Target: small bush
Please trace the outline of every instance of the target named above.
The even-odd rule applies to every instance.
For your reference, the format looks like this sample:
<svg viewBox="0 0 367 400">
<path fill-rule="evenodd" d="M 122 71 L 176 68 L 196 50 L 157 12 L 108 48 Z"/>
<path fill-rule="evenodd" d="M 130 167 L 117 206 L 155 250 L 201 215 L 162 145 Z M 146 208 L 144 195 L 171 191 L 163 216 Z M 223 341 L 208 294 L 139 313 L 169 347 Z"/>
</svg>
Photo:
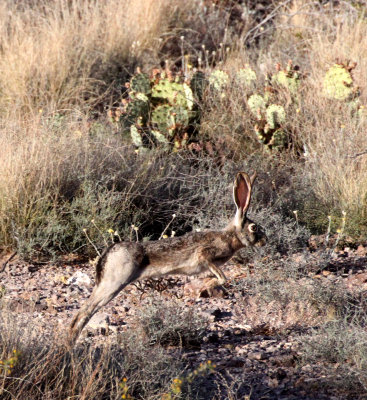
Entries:
<svg viewBox="0 0 367 400">
<path fill-rule="evenodd" d="M 305 335 L 300 338 L 301 363 L 322 364 L 324 365 L 331 364 L 335 365 L 334 373 L 320 380 L 319 384 L 323 386 L 338 387 L 342 390 L 348 391 L 349 396 L 353 393 L 360 395 L 367 392 L 367 377 L 366 373 L 367 359 L 367 344 L 365 331 L 365 327 L 358 324 L 353 324 L 349 323 L 344 320 L 339 320 L 325 323 L 319 328 L 312 331 L 310 335 Z"/>
<path fill-rule="evenodd" d="M 150 344 L 171 345 L 179 345 L 183 346 L 198 345 L 201 341 L 208 326 L 208 321 L 202 316 L 195 309 L 186 307 L 176 300 L 155 300 L 148 305 L 140 309 L 137 318 L 139 324 L 145 333 Z"/>
</svg>

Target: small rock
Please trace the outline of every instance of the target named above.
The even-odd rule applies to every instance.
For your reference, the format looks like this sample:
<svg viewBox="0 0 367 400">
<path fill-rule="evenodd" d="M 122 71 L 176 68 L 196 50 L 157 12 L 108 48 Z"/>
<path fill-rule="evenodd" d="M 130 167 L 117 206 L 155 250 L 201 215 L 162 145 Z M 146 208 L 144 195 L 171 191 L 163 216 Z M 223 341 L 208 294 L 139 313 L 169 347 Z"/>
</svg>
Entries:
<svg viewBox="0 0 367 400">
<path fill-rule="evenodd" d="M 359 256 L 363 257 L 367 255 L 367 250 L 363 245 L 359 245 L 356 250 L 356 254 Z"/>
<path fill-rule="evenodd" d="M 34 306 L 35 311 L 39 312 L 44 311 L 48 309 L 48 306 L 46 302 L 45 301 L 41 301 L 43 302 L 36 303 Z"/>
<path fill-rule="evenodd" d="M 262 360 L 266 358 L 268 358 L 267 357 L 266 353 L 262 352 L 251 352 L 246 356 L 250 359 L 255 360 Z"/>
<path fill-rule="evenodd" d="M 24 288 L 27 290 L 35 290 L 37 285 L 36 282 L 36 281 L 33 277 L 32 279 L 28 279 L 24 284 Z"/>
<path fill-rule="evenodd" d="M 247 334 L 247 331 L 243 329 L 237 328 L 235 330 L 234 328 L 233 334 L 236 336 L 243 336 Z"/>
<path fill-rule="evenodd" d="M 304 366 L 300 369 L 304 372 L 312 372 L 312 366 L 308 364 Z"/>
<path fill-rule="evenodd" d="M 71 285 L 71 284 L 79 286 L 90 286 L 91 284 L 91 280 L 87 274 L 80 271 L 76 271 L 67 281 L 67 284 Z"/>
<path fill-rule="evenodd" d="M 88 327 L 95 330 L 100 329 L 104 329 L 108 328 L 109 322 L 109 317 L 107 313 L 99 313 L 95 315 L 94 315 L 87 325 Z"/>
<path fill-rule="evenodd" d="M 273 346 L 270 346 L 266 348 L 266 352 L 271 353 L 272 353 L 278 350 L 279 349 L 278 346 L 277 346 L 271 345 Z"/>
<path fill-rule="evenodd" d="M 279 386 L 279 382 L 278 379 L 274 378 L 273 379 L 269 379 L 268 381 L 268 385 L 270 389 L 271 388 L 273 389 L 278 387 Z"/>
</svg>

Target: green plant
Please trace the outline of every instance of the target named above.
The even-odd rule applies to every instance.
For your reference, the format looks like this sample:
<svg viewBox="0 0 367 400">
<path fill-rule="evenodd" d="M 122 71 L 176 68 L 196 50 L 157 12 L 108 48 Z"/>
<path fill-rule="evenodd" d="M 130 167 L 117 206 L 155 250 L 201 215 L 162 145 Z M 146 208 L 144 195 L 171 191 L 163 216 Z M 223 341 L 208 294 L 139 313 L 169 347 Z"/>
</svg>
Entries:
<svg viewBox="0 0 367 400">
<path fill-rule="evenodd" d="M 286 114 L 283 106 L 275 104 L 269 104 L 266 98 L 258 94 L 254 94 L 248 98 L 248 107 L 256 119 L 256 122 L 254 128 L 259 141 L 269 149 L 283 149 L 288 144 L 288 136 L 282 127 L 286 120 Z"/>
<path fill-rule="evenodd" d="M 108 113 L 114 123 L 120 123 L 124 131 L 129 131 L 133 144 L 140 149 L 145 149 L 154 145 L 160 145 L 167 149 L 171 146 L 175 149 L 186 146 L 188 137 L 188 131 L 193 131 L 198 115 L 198 111 L 194 106 L 196 102 L 202 98 L 206 83 L 203 75 L 198 72 L 192 75 L 192 82 L 187 82 L 179 75 L 174 76 L 170 71 L 153 70 L 151 77 L 139 71 L 133 76 L 127 85 L 127 96 L 122 102 L 120 109 Z"/>
<path fill-rule="evenodd" d="M 13 355 L 7 358 L 8 359 L 0 360 L 0 374 L 1 372 L 5 375 L 10 375 L 11 372 L 13 368 L 14 368 L 18 361 L 19 353 L 16 349 L 13 349 Z"/>
<path fill-rule="evenodd" d="M 181 397 L 185 386 L 190 386 L 197 378 L 204 377 L 214 372 L 216 365 L 212 363 L 210 359 L 206 363 L 201 363 L 197 368 L 185 375 L 178 378 L 173 379 L 170 390 L 168 393 L 163 394 L 161 400 L 172 400 L 177 399 Z"/>
<path fill-rule="evenodd" d="M 131 396 L 129 392 L 129 387 L 127 382 L 127 378 L 125 376 L 122 381 L 119 385 L 122 391 L 121 399 L 133 400 L 135 398 Z"/>
<path fill-rule="evenodd" d="M 277 72 L 271 76 L 271 83 L 282 86 L 288 90 L 293 96 L 297 94 L 300 84 L 300 75 L 298 71 L 299 68 L 297 66 L 293 66 L 292 60 L 289 60 L 285 69 L 281 69 L 279 62 L 276 66 Z"/>
<path fill-rule="evenodd" d="M 215 70 L 210 74 L 209 79 L 209 84 L 217 91 L 221 91 L 227 86 L 229 82 L 229 78 L 228 74 L 224 71 L 220 70 Z"/>
<path fill-rule="evenodd" d="M 351 72 L 355 67 L 357 63 L 349 63 L 345 64 L 341 63 L 337 63 L 330 67 L 326 73 L 323 80 L 323 92 L 326 97 L 342 101 L 350 101 L 358 96 L 358 88 L 354 85 L 354 81 Z"/>
<path fill-rule="evenodd" d="M 181 345 L 185 346 L 195 345 L 201 341 L 208 323 L 206 319 L 189 309 L 188 311 L 178 300 L 165 301 L 161 300 L 157 300 L 141 309 L 138 315 L 139 323 L 147 336 L 150 344 L 171 345 Z"/>
<path fill-rule="evenodd" d="M 362 325 L 357 323 L 350 323 L 345 320 L 336 320 L 328 322 L 311 331 L 309 335 L 303 335 L 300 339 L 300 360 L 301 364 L 333 365 L 332 373 L 328 377 L 325 382 L 334 387 L 338 386 L 342 389 L 346 389 L 350 392 L 360 393 L 366 390 L 367 384 L 367 376 L 366 372 L 367 364 L 367 347 L 365 331 L 365 319 Z"/>
<path fill-rule="evenodd" d="M 257 77 L 256 72 L 248 66 L 244 67 L 246 68 L 242 68 L 237 71 L 235 78 L 238 83 L 246 87 L 250 87 L 254 85 L 256 83 Z"/>
<path fill-rule="evenodd" d="M 298 103 L 299 90 L 301 77 L 298 71 L 298 67 L 293 65 L 291 59 L 284 70 L 279 63 L 276 66 L 276 72 L 266 78 L 268 85 L 264 89 L 263 94 L 254 93 L 247 99 L 247 104 L 256 121 L 254 125 L 255 132 L 259 141 L 269 150 L 275 149 L 281 150 L 287 147 L 290 140 L 290 136 L 284 128 L 286 121 L 286 108 L 288 109 L 291 104 Z M 244 81 L 250 83 L 256 80 L 256 74 L 249 68 L 240 71 Z M 282 92 L 281 88 L 285 88 Z"/>
<path fill-rule="evenodd" d="M 254 94 L 250 96 L 248 100 L 248 108 L 249 106 L 251 112 L 255 115 L 257 115 L 260 113 L 265 111 L 266 109 L 266 101 L 263 96 L 262 96 L 258 94 Z"/>
</svg>

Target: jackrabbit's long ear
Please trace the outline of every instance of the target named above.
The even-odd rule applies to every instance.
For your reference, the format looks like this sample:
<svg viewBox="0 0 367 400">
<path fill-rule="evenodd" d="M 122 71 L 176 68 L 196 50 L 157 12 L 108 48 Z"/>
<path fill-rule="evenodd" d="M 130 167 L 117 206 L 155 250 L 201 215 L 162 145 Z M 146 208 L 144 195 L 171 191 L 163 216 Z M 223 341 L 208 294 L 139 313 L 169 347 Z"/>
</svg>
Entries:
<svg viewBox="0 0 367 400">
<path fill-rule="evenodd" d="M 252 188 L 252 184 L 256 177 L 256 172 L 250 179 L 246 172 L 239 172 L 236 177 L 234 182 L 233 193 L 234 201 L 240 214 L 242 218 L 246 213 L 250 203 Z"/>
</svg>

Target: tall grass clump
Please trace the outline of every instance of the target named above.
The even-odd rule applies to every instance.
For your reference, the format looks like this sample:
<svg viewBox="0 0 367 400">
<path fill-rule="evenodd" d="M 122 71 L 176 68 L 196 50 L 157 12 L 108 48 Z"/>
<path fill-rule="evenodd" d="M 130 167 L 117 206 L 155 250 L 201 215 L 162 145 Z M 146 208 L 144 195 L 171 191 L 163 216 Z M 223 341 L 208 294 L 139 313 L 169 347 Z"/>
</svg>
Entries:
<svg viewBox="0 0 367 400">
<path fill-rule="evenodd" d="M 92 345 L 84 343 L 71 349 L 63 344 L 65 338 L 59 329 L 54 327 L 54 332 L 45 331 L 34 321 L 28 321 L 26 316 L 20 317 L 11 312 L 5 303 L 0 303 L 0 399 L 21 399 L 25 398 L 55 400 L 68 398 L 83 399 L 132 399 L 217 398 L 220 385 L 212 383 L 222 377 L 213 374 L 216 366 L 209 360 L 196 366 L 191 365 L 183 359 L 181 345 L 189 345 L 183 340 L 190 338 L 198 343 L 207 324 L 205 317 L 198 317 L 176 303 L 178 314 L 174 315 L 174 303 L 166 302 L 148 306 L 149 312 L 143 317 L 143 310 L 137 320 L 138 325 L 124 332 L 120 341 L 112 343 L 108 341 L 101 345 Z M 175 316 L 177 321 L 171 326 Z"/>
<path fill-rule="evenodd" d="M 367 120 L 365 112 L 365 106 L 367 98 L 366 74 L 367 64 L 366 40 L 367 28 L 366 22 L 362 19 L 355 21 L 351 19 L 337 27 L 333 34 L 321 33 L 315 36 L 311 43 L 311 73 L 307 81 L 307 89 L 299 122 L 304 135 L 306 170 L 312 183 L 313 189 L 320 203 L 315 209 L 329 209 L 329 213 L 334 213 L 340 216 L 343 210 L 347 213 L 346 231 L 357 236 L 367 233 L 364 227 L 367 216 L 367 183 L 365 171 L 367 167 L 367 139 L 365 134 L 367 126 Z M 351 98 L 344 100 L 333 99 L 325 97 L 325 76 L 330 67 L 338 63 L 342 63 L 346 66 L 349 61 L 353 67 L 350 73 L 352 78 L 351 89 Z"/>
<path fill-rule="evenodd" d="M 174 379 L 183 373 L 184 367 L 180 360 L 172 356 L 160 346 L 149 346 L 141 341 L 131 343 L 135 335 L 131 335 L 123 349 L 117 345 L 105 344 L 101 346 L 92 346 L 86 345 L 68 349 L 62 343 L 63 339 L 57 331 L 46 336 L 39 326 L 15 317 L 3 304 L 0 309 L 0 360 L 5 366 L 10 359 L 9 368 L 0 368 L 0 398 L 5 399 L 21 399 L 25 398 L 54 400 L 67 398 L 84 399 L 120 398 L 128 388 L 129 393 L 134 393 L 134 398 L 156 399 L 169 392 Z"/>
<path fill-rule="evenodd" d="M 60 0 L 23 2 L 3 1 L 0 7 L 0 88 L 1 92 L 0 109 L 2 114 L 13 111 L 37 113 L 39 109 L 60 110 L 68 110 L 75 105 L 92 105 L 101 100 L 100 96 L 104 94 L 113 81 L 117 82 L 117 87 L 123 85 L 128 71 L 132 72 L 136 64 L 142 65 L 149 49 L 150 57 L 154 61 L 159 45 L 159 37 L 168 29 L 170 18 L 174 13 L 177 3 L 165 0 L 151 1 L 94 1 L 80 0 L 64 1 Z"/>
</svg>

